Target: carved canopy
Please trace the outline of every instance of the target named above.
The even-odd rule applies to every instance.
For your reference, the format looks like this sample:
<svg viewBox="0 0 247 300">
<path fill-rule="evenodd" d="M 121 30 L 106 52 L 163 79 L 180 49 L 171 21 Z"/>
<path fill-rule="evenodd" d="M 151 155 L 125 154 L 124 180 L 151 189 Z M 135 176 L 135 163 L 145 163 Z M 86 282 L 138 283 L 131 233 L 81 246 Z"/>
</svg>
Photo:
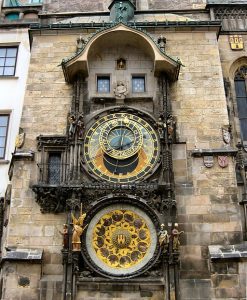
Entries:
<svg viewBox="0 0 247 300">
<path fill-rule="evenodd" d="M 154 75 L 157 76 L 161 73 L 165 73 L 173 81 L 177 80 L 181 64 L 180 59 L 175 59 L 167 55 L 147 33 L 139 29 L 133 28 L 120 23 L 109 28 L 102 29 L 91 37 L 84 46 L 83 49 L 67 60 L 63 60 L 62 65 L 66 81 L 69 82 L 73 82 L 75 75 L 79 73 L 86 77 L 88 76 L 90 70 L 88 61 L 91 53 L 110 45 L 112 46 L 127 45 L 138 47 L 151 57 L 153 61 Z"/>
</svg>

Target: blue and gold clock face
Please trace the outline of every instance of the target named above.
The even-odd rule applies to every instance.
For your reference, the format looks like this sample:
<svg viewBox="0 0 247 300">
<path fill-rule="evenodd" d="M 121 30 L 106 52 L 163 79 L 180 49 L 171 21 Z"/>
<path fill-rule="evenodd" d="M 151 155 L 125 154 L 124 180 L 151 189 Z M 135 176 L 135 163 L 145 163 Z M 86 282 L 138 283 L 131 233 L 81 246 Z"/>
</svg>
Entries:
<svg viewBox="0 0 247 300">
<path fill-rule="evenodd" d="M 157 134 L 150 124 L 143 119 L 135 115 L 126 113 L 115 113 L 103 117 L 96 121 L 86 134 L 84 150 L 84 155 L 85 161 L 90 172 L 103 180 L 115 183 L 128 183 L 141 180 L 151 173 L 158 160 L 160 149 Z"/>
</svg>

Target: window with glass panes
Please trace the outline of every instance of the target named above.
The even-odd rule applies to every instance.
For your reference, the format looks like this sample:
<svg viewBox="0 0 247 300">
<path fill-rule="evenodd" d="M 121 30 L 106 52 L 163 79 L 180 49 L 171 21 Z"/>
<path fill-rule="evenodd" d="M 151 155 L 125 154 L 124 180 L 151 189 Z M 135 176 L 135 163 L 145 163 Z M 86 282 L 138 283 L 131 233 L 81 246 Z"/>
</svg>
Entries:
<svg viewBox="0 0 247 300">
<path fill-rule="evenodd" d="M 51 184 L 58 184 L 60 183 L 60 179 L 61 173 L 60 175 L 61 165 L 61 153 L 50 153 L 49 156 L 48 174 L 48 183 Z"/>
<path fill-rule="evenodd" d="M 0 115 L 0 159 L 4 159 L 6 150 L 7 136 L 9 120 L 9 115 Z"/>
<path fill-rule="evenodd" d="M 0 47 L 0 76 L 11 76 L 15 75 L 16 63 L 18 48 L 19 47 Z"/>
<path fill-rule="evenodd" d="M 110 76 L 97 76 L 97 92 L 100 93 L 109 93 L 110 91 Z"/>
<path fill-rule="evenodd" d="M 141 93 L 145 92 L 145 76 L 132 76 L 132 92 L 135 93 Z"/>
<path fill-rule="evenodd" d="M 235 74 L 234 83 L 235 81 L 235 89 L 237 104 L 238 112 L 238 116 L 240 124 L 241 135 L 243 140 L 247 142 L 247 65 L 239 68 Z"/>
</svg>

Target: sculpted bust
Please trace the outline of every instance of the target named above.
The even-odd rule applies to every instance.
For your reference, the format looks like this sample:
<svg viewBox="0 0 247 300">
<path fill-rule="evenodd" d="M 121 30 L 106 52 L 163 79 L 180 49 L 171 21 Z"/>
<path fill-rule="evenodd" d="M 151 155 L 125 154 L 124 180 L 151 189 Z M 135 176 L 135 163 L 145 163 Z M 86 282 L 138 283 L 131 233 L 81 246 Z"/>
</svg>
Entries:
<svg viewBox="0 0 247 300">
<path fill-rule="evenodd" d="M 115 88 L 114 87 L 114 92 L 116 99 L 125 99 L 127 94 L 128 94 L 128 89 L 126 85 L 122 81 L 118 81 Z"/>
</svg>

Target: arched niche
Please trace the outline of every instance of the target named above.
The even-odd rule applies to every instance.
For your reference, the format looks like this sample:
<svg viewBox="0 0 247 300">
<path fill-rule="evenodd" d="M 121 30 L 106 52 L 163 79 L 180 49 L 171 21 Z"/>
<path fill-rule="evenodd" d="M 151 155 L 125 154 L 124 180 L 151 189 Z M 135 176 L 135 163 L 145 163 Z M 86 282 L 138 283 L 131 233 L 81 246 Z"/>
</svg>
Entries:
<svg viewBox="0 0 247 300">
<path fill-rule="evenodd" d="M 181 64 L 179 60 L 176 60 L 170 57 L 162 51 L 152 39 L 145 32 L 132 28 L 120 23 L 113 27 L 100 31 L 91 38 L 82 50 L 71 58 L 63 61 L 62 65 L 65 77 L 67 82 L 73 82 L 75 75 L 81 73 L 84 77 L 88 76 L 90 71 L 89 62 L 90 56 L 94 53 L 111 45 L 111 47 L 122 47 L 127 46 L 142 49 L 143 52 L 152 59 L 154 75 L 157 76 L 161 73 L 164 73 L 173 81 L 177 80 Z"/>
<path fill-rule="evenodd" d="M 229 78 L 232 80 L 234 80 L 235 74 L 239 67 L 244 66 L 242 65 L 247 65 L 247 57 L 245 56 L 243 56 L 237 59 L 232 63 L 230 68 L 229 71 Z"/>
</svg>

